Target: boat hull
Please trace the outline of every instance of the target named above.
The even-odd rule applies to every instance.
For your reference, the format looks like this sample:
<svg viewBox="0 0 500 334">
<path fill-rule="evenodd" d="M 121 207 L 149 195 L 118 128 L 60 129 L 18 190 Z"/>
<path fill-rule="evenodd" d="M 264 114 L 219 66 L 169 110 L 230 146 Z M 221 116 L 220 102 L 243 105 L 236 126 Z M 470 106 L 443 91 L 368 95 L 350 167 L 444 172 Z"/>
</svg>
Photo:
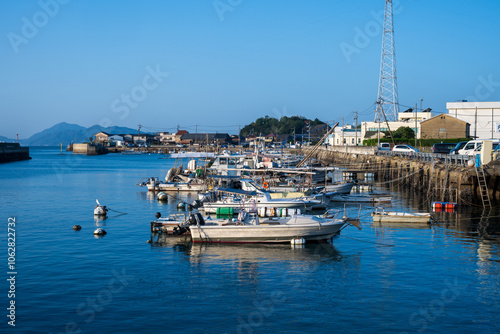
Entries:
<svg viewBox="0 0 500 334">
<path fill-rule="evenodd" d="M 261 225 L 221 226 L 190 226 L 191 235 L 193 242 L 198 243 L 289 243 L 294 239 L 298 239 L 302 238 L 308 241 L 314 241 L 327 240 L 338 234 L 345 222 L 341 220 L 329 223 L 298 225 L 266 225 L 265 221 Z"/>
<path fill-rule="evenodd" d="M 161 183 L 156 185 L 148 184 L 147 187 L 149 191 L 154 191 L 175 192 L 203 192 L 207 190 L 207 189 L 206 185 L 202 184 L 169 184 Z"/>
<path fill-rule="evenodd" d="M 430 214 L 409 214 L 405 213 L 393 214 L 389 213 L 385 214 L 372 213 L 373 221 L 376 223 L 429 223 L 431 219 Z"/>
<path fill-rule="evenodd" d="M 299 209 L 310 209 L 313 203 L 308 205 L 301 202 L 294 203 L 286 202 L 278 203 L 280 202 L 272 203 L 258 203 L 255 205 L 253 202 L 247 202 L 243 204 L 241 203 L 204 203 L 202 209 L 206 213 L 217 213 L 217 209 L 227 209 L 232 208 L 234 213 L 239 213 L 243 207 L 247 211 L 252 211 L 256 205 L 256 210 L 263 208 L 276 208 Z M 320 202 L 318 201 L 314 203 L 315 204 L 320 204 Z"/>
</svg>

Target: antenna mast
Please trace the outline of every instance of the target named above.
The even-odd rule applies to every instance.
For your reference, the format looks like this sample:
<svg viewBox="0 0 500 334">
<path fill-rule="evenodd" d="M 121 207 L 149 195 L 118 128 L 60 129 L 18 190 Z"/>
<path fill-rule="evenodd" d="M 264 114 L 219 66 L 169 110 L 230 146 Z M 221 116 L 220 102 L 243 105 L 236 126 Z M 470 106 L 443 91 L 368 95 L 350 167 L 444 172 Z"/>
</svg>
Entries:
<svg viewBox="0 0 500 334">
<path fill-rule="evenodd" d="M 383 31 L 381 59 L 379 83 L 378 91 L 377 106 L 375 118 L 375 122 L 381 122 L 383 116 L 382 107 L 388 120 L 394 121 L 398 119 L 399 107 L 396 68 L 394 37 L 393 11 L 392 0 L 385 0 L 385 10 Z"/>
</svg>

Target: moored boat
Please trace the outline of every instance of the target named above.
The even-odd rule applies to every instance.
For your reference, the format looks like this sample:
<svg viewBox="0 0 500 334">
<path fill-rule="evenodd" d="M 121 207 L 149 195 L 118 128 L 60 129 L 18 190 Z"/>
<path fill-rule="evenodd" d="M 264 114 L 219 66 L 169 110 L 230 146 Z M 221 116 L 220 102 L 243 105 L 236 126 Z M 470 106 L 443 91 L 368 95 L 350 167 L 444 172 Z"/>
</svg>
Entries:
<svg viewBox="0 0 500 334">
<path fill-rule="evenodd" d="M 338 234 L 342 228 L 347 222 L 341 215 L 339 211 L 334 214 L 330 212 L 322 216 L 304 215 L 294 215 L 290 217 L 284 217 L 268 218 L 260 220 L 257 214 L 250 214 L 243 218 L 246 211 L 241 212 L 238 220 L 222 220 L 208 219 L 199 224 L 189 226 L 191 233 L 192 241 L 196 243 L 295 243 L 301 243 L 311 241 L 327 240 Z"/>
<path fill-rule="evenodd" d="M 375 211 L 371 214 L 374 222 L 387 223 L 429 223 L 431 219 L 431 213 L 413 213 L 389 211 L 385 211 L 383 208 L 377 207 Z"/>
</svg>

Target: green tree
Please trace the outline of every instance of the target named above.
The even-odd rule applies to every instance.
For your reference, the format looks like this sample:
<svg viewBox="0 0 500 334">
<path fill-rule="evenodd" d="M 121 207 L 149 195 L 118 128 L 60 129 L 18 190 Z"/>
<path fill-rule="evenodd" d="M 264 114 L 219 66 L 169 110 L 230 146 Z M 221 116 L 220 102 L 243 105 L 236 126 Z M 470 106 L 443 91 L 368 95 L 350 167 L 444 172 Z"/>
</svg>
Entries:
<svg viewBox="0 0 500 334">
<path fill-rule="evenodd" d="M 394 131 L 393 134 L 394 138 L 398 138 L 413 139 L 415 138 L 415 134 L 413 130 L 409 127 L 401 127 Z"/>
</svg>

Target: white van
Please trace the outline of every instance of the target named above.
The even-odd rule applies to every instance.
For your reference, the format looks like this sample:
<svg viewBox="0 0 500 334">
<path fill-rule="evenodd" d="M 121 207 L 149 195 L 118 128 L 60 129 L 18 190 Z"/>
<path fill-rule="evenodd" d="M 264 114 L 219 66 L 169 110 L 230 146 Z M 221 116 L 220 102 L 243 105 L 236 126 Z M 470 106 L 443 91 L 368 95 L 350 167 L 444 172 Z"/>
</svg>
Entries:
<svg viewBox="0 0 500 334">
<path fill-rule="evenodd" d="M 494 149 L 500 144 L 500 140 L 498 139 L 482 139 L 480 140 L 472 140 L 468 142 L 467 143 L 463 148 L 458 151 L 458 154 L 465 155 L 476 155 L 480 154 L 482 143 L 485 140 L 492 140 Z"/>
</svg>

